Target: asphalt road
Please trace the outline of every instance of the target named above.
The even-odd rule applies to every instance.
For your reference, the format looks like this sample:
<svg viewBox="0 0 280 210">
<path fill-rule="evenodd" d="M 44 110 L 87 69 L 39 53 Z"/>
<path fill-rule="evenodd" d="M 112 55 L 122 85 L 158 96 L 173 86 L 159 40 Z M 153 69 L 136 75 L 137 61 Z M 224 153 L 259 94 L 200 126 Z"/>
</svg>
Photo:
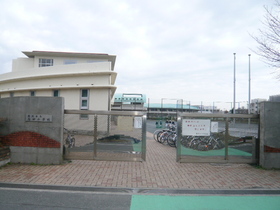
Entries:
<svg viewBox="0 0 280 210">
<path fill-rule="evenodd" d="M 129 194 L 96 193 L 92 192 L 82 191 L 55 190 L 22 189 L 0 188 L 0 209 L 11 210 L 22 210 L 26 209 L 30 210 L 45 209 L 104 209 L 122 209 L 120 210 L 130 209 L 131 197 Z"/>
<path fill-rule="evenodd" d="M 53 209 L 57 210 L 72 209 L 91 209 L 124 210 L 128 209 L 132 210 L 153 209 L 169 210 L 170 209 L 191 209 L 195 210 L 200 209 L 226 209 L 233 210 L 252 209 L 257 210 L 261 209 L 274 210 L 279 209 L 280 203 L 280 194 L 279 190 L 180 190 L 172 189 L 168 190 L 160 189 L 156 190 L 138 189 L 100 188 L 88 187 L 54 186 L 43 185 L 13 184 L 8 184 L 0 183 L 0 209 L 11 210 L 18 210 Z"/>
</svg>

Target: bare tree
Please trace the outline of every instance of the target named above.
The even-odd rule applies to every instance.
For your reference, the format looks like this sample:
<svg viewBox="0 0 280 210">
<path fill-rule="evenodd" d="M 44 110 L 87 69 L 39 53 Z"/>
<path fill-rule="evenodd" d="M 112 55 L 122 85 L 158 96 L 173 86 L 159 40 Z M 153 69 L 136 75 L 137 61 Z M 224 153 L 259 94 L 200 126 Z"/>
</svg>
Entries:
<svg viewBox="0 0 280 210">
<path fill-rule="evenodd" d="M 262 57 L 265 63 L 266 63 L 270 66 L 275 68 L 276 69 L 275 73 L 276 73 L 278 79 L 280 79 L 280 19 L 279 15 L 280 9 L 280 2 L 277 0 L 275 2 L 275 6 L 273 9 L 266 7 L 268 6 L 263 6 L 266 12 L 264 22 L 263 20 L 264 29 L 259 29 L 260 36 L 251 36 L 257 41 L 258 45 L 256 53 Z"/>
</svg>

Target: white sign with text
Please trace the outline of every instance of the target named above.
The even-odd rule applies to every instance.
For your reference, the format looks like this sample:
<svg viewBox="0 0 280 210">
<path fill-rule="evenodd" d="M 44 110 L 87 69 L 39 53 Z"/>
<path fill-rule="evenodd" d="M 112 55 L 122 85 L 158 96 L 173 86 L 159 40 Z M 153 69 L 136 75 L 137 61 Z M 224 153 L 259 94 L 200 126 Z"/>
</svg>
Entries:
<svg viewBox="0 0 280 210">
<path fill-rule="evenodd" d="M 212 121 L 205 119 L 207 120 L 195 119 L 183 119 L 182 124 L 182 135 L 186 135 L 203 136 L 210 136 L 211 122 Z"/>
<path fill-rule="evenodd" d="M 134 117 L 134 128 L 142 128 L 142 117 Z"/>
<path fill-rule="evenodd" d="M 211 132 L 213 133 L 217 133 L 218 131 L 218 122 L 211 122 Z"/>
</svg>

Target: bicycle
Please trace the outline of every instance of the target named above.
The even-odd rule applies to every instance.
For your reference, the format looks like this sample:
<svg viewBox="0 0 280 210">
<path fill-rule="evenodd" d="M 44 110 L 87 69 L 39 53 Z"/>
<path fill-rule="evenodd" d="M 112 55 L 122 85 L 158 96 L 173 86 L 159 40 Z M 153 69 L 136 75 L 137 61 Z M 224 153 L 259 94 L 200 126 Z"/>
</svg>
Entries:
<svg viewBox="0 0 280 210">
<path fill-rule="evenodd" d="M 158 130 L 157 130 L 153 133 L 153 137 L 155 141 L 163 144 L 167 144 L 172 147 L 176 147 L 177 145 L 177 141 L 176 126 L 175 122 L 170 121 L 166 121 L 166 129 Z"/>
<path fill-rule="evenodd" d="M 161 144 L 165 144 L 166 141 L 167 143 L 168 136 L 173 132 L 170 130 L 163 130 L 160 134 L 159 132 L 158 138 L 158 142 L 163 143 Z"/>
<path fill-rule="evenodd" d="M 63 129 L 66 131 L 67 135 L 66 139 L 64 141 L 64 145 L 66 145 L 66 147 L 71 148 L 75 147 L 75 139 L 73 134 L 71 134 L 69 130 L 65 128 Z"/>
<path fill-rule="evenodd" d="M 220 138 L 216 137 L 215 138 L 213 134 L 209 135 L 211 136 L 196 136 L 192 137 L 188 144 L 185 144 L 185 146 L 195 150 L 204 151 L 212 150 L 216 150 L 224 148 L 224 144 Z M 190 139 L 189 137 L 188 139 Z"/>
<path fill-rule="evenodd" d="M 177 147 L 177 136 L 176 132 L 173 131 L 167 138 L 167 142 L 169 146 L 173 147 Z"/>
<path fill-rule="evenodd" d="M 159 135 L 164 131 L 160 130 L 156 130 L 153 134 L 154 139 L 157 143 L 158 141 Z"/>
</svg>

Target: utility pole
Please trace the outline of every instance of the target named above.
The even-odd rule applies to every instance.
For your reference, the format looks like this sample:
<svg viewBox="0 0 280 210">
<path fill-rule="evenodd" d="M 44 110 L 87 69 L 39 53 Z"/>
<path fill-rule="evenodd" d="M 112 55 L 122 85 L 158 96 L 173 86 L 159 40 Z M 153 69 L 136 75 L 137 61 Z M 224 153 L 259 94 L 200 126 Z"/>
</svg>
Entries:
<svg viewBox="0 0 280 210">
<path fill-rule="evenodd" d="M 233 53 L 234 57 L 234 77 L 233 84 L 234 88 L 233 93 L 233 114 L 235 114 L 235 103 L 236 97 L 235 99 L 236 95 L 236 53 Z M 233 122 L 235 123 L 235 117 Z"/>
<path fill-rule="evenodd" d="M 251 114 L 250 110 L 250 106 L 251 94 L 251 71 L 250 58 L 251 54 L 248 54 L 249 60 L 249 82 L 248 80 L 249 84 L 248 101 L 248 114 Z M 250 124 L 250 117 L 248 120 L 248 124 Z"/>
</svg>

